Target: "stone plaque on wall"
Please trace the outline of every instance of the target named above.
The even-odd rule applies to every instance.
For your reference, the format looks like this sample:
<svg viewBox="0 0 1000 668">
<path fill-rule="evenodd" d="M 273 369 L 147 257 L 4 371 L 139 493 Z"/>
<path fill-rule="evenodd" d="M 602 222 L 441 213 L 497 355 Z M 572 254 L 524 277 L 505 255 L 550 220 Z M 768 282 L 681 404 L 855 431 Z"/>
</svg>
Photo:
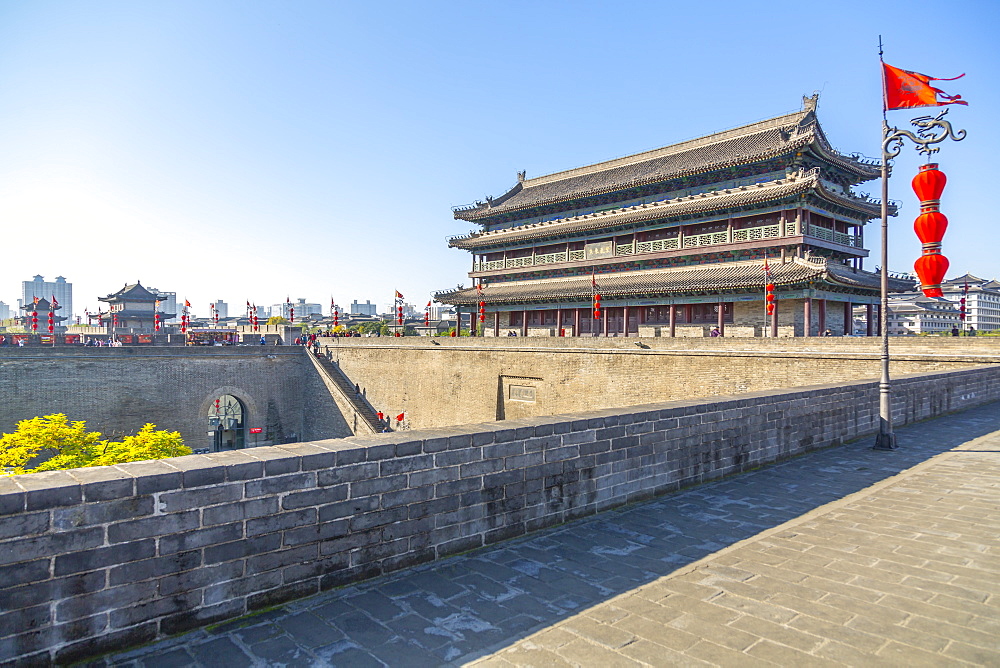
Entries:
<svg viewBox="0 0 1000 668">
<path fill-rule="evenodd" d="M 534 403 L 536 400 L 536 388 L 531 386 L 515 385 L 509 385 L 509 396 L 510 400 Z"/>
<path fill-rule="evenodd" d="M 604 242 L 591 243 L 585 244 L 585 258 L 588 260 L 592 259 L 609 258 L 614 256 L 614 245 L 613 241 L 602 241 Z"/>
</svg>

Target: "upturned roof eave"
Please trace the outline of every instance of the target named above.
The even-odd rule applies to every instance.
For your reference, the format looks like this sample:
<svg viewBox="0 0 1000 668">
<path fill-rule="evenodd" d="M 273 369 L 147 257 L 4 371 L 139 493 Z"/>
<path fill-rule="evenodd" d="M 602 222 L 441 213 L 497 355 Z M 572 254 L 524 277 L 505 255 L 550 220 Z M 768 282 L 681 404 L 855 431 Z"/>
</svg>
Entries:
<svg viewBox="0 0 1000 668">
<path fill-rule="evenodd" d="M 453 213 L 455 218 L 479 224 L 481 220 L 497 215 L 526 211 L 535 208 L 570 202 L 577 200 L 669 181 L 773 159 L 789 153 L 793 153 L 809 145 L 809 137 L 803 137 L 777 150 L 764 152 L 751 156 L 742 156 L 736 159 L 722 161 L 680 171 L 625 183 L 613 184 L 604 187 L 549 200 L 504 208 L 495 204 Z"/>
</svg>

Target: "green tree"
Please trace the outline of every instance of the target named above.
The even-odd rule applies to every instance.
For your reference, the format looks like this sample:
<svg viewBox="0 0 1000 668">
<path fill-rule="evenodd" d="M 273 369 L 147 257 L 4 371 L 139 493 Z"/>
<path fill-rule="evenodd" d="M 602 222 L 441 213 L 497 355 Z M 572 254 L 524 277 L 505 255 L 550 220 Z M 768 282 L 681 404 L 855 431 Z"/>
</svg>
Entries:
<svg viewBox="0 0 1000 668">
<path fill-rule="evenodd" d="M 178 431 L 156 430 L 154 424 L 147 423 L 135 435 L 127 436 L 120 442 L 107 442 L 103 451 L 88 465 L 93 466 L 102 466 L 128 462 L 155 459 L 159 459 L 191 454 L 191 449 L 183 444 L 183 439 Z"/>
<path fill-rule="evenodd" d="M 266 325 L 271 325 L 290 324 L 288 319 L 281 316 L 270 316 L 266 322 Z"/>
<path fill-rule="evenodd" d="M 87 432 L 85 420 L 70 422 L 65 414 L 54 414 L 20 421 L 14 433 L 0 435 L 0 470 L 10 474 L 16 474 L 115 464 L 143 460 L 164 458 L 190 454 L 192 450 L 185 446 L 179 433 L 156 429 L 154 424 L 145 424 L 136 435 L 127 436 L 120 442 L 103 440 L 101 432 Z M 30 465 L 40 459 L 45 459 L 32 469 Z"/>
<path fill-rule="evenodd" d="M 101 436 L 100 432 L 86 432 L 85 421 L 77 421 L 70 423 L 63 413 L 19 421 L 15 433 L 0 435 L 0 468 L 15 474 L 31 472 L 27 467 L 30 461 L 40 457 L 47 457 L 51 460 L 57 458 L 66 465 L 55 468 L 71 468 L 85 465 L 90 458 L 87 454 L 100 442 Z"/>
</svg>

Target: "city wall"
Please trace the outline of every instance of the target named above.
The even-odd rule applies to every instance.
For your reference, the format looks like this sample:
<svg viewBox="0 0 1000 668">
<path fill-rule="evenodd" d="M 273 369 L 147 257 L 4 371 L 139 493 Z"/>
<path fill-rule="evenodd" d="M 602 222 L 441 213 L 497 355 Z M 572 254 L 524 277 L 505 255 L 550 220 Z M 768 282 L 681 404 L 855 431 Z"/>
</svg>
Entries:
<svg viewBox="0 0 1000 668">
<path fill-rule="evenodd" d="M 878 386 L 876 382 L 843 382 L 818 386 L 489 423 L 450 428 L 294 444 L 105 467 L 0 478 L 0 659 L 22 665 L 72 662 L 233 617 L 336 586 L 449 555 L 811 450 L 870 435 L 877 429 Z M 896 378 L 893 390 L 894 421 L 902 424 L 1000 399 L 1000 365 Z"/>
<path fill-rule="evenodd" d="M 0 352 L 0 432 L 11 433 L 19 420 L 62 412 L 72 420 L 86 420 L 88 429 L 100 431 L 110 438 L 136 431 L 149 421 L 159 428 L 179 431 L 187 444 L 194 449 L 210 447 L 208 415 L 211 403 L 222 394 L 234 395 L 244 404 L 246 427 L 261 427 L 260 435 L 246 435 L 247 445 L 279 443 L 309 439 L 344 437 L 353 433 L 321 379 L 301 348 L 284 346 L 232 347 L 179 347 L 155 346 L 111 348 L 2 348 Z"/>
<path fill-rule="evenodd" d="M 856 379 L 877 379 L 880 374 L 880 340 L 876 338 L 842 337 L 763 339 L 549 338 L 434 338 L 323 338 L 325 352 L 364 392 L 369 403 L 390 416 L 405 413 L 404 425 L 415 429 L 607 408 L 617 408 L 657 401 L 717 396 Z M 1000 338 L 893 338 L 892 342 L 892 375 L 965 368 L 987 363 L 1000 364 Z"/>
</svg>

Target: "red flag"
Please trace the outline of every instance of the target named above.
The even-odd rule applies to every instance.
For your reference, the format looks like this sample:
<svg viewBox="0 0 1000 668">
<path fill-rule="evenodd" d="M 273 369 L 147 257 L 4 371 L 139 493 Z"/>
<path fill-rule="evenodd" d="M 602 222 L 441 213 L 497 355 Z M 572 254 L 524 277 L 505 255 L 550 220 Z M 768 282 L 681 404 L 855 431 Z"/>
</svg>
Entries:
<svg viewBox="0 0 1000 668">
<path fill-rule="evenodd" d="M 405 417 L 405 413 L 401 413 L 396 416 L 396 420 L 399 421 L 403 421 L 404 417 Z"/>
<path fill-rule="evenodd" d="M 39 303 L 39 299 L 36 295 L 34 298 L 33 296 L 33 303 L 37 305 Z"/>
<path fill-rule="evenodd" d="M 51 302 L 51 308 L 54 309 L 58 307 L 59 305 L 57 300 L 55 296 L 53 294 Z"/>
<path fill-rule="evenodd" d="M 190 308 L 191 307 L 191 303 L 187 300 L 186 299 L 184 304 L 186 308 Z"/>
<path fill-rule="evenodd" d="M 397 290 L 395 292 L 395 298 L 398 299 L 403 299 L 403 295 Z"/>
<path fill-rule="evenodd" d="M 884 109 L 888 110 L 940 106 L 951 104 L 967 105 L 968 103 L 961 99 L 961 95 L 949 95 L 930 85 L 929 81 L 950 81 L 963 77 L 963 74 L 953 78 L 945 79 L 937 78 L 891 66 L 883 62 Z"/>
</svg>

